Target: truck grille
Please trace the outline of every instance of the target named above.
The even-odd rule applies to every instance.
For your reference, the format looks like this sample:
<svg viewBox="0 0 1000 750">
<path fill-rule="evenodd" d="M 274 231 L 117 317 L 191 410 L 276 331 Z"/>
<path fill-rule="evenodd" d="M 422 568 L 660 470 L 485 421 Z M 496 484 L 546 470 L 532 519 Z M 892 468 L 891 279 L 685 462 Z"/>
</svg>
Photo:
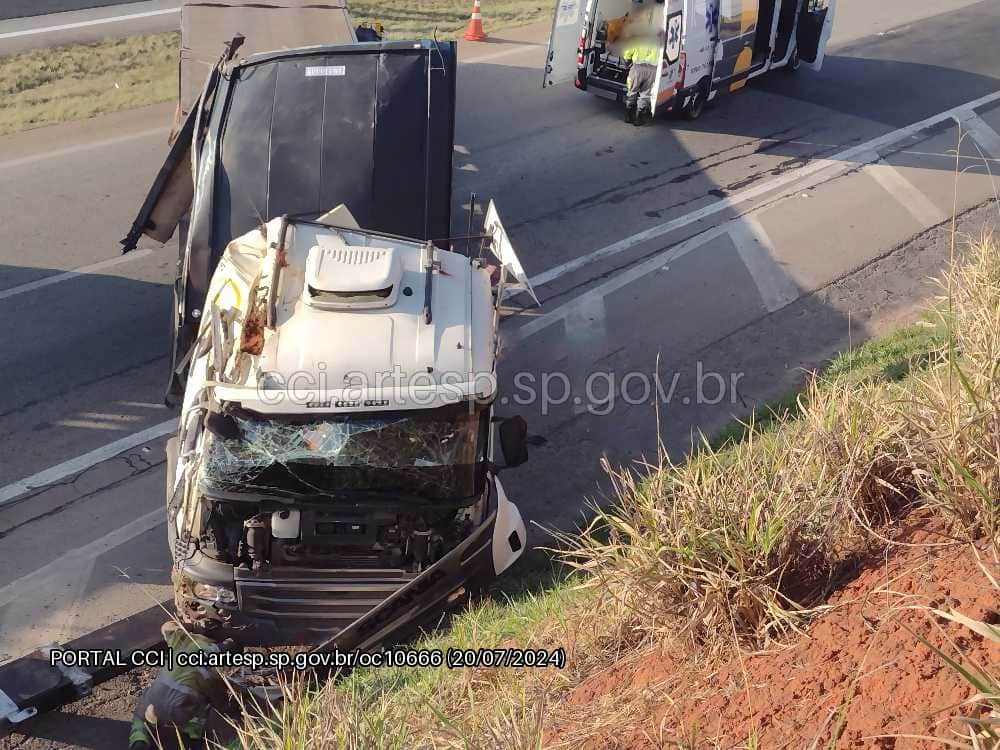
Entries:
<svg viewBox="0 0 1000 750">
<path fill-rule="evenodd" d="M 251 617 L 275 620 L 280 627 L 293 626 L 295 630 L 313 633 L 318 636 L 336 633 L 380 604 L 392 594 L 415 578 L 417 574 L 398 569 L 270 569 L 265 576 L 237 569 L 235 580 L 239 605 L 242 612 Z"/>
</svg>

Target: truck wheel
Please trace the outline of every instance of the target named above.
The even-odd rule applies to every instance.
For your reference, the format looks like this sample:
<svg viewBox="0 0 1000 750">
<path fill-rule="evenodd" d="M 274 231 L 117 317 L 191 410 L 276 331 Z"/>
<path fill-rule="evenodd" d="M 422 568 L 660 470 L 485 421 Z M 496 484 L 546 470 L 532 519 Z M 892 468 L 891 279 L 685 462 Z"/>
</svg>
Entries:
<svg viewBox="0 0 1000 750">
<path fill-rule="evenodd" d="M 703 113 L 707 99 L 706 87 L 703 83 L 695 88 L 687 102 L 683 108 L 682 114 L 685 119 L 692 121 L 697 120 Z"/>
</svg>

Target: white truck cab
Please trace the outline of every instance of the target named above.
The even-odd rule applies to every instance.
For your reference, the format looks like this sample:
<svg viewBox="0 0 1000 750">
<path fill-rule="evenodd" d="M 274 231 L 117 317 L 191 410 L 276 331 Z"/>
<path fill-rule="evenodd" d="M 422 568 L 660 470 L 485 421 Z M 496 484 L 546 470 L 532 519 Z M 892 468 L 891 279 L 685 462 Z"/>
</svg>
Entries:
<svg viewBox="0 0 1000 750">
<path fill-rule="evenodd" d="M 542 87 L 572 80 L 576 88 L 621 102 L 625 97 L 629 64 L 623 57 L 622 42 L 627 26 L 641 23 L 653 29 L 659 42 L 660 64 L 653 90 L 652 109 L 678 110 L 691 119 L 699 117 L 706 103 L 721 94 L 739 90 L 751 79 L 777 68 L 797 69 L 802 64 L 820 70 L 834 21 L 836 0 L 559 0 L 555 10 Z"/>
<path fill-rule="evenodd" d="M 525 524 L 497 477 L 493 445 L 499 440 L 507 467 L 527 459 L 525 421 L 494 419 L 500 302 L 511 289 L 533 295 L 491 203 L 485 228 L 494 262 L 438 248 L 429 242 L 362 230 L 343 207 L 313 221 L 280 216 L 229 243 L 211 280 L 184 395 L 179 430 L 168 467 L 168 511 L 177 611 L 182 621 L 250 644 L 319 643 L 350 627 L 356 647 L 365 647 L 456 598 L 470 579 L 501 574 L 522 554 L 527 542 Z"/>
</svg>

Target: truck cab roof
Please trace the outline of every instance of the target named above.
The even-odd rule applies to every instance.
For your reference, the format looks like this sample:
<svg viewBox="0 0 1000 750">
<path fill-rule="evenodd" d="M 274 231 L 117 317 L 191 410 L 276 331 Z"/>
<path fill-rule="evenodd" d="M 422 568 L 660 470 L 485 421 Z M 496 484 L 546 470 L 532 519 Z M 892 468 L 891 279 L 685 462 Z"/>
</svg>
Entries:
<svg viewBox="0 0 1000 750">
<path fill-rule="evenodd" d="M 490 271 L 478 261 L 424 242 L 350 227 L 329 226 L 320 222 L 275 219 L 266 226 L 230 243 L 208 294 L 215 306 L 207 314 L 224 316 L 233 304 L 243 305 L 243 320 L 254 318 L 254 299 L 269 293 L 262 340 L 251 355 L 253 365 L 233 368 L 232 372 L 246 374 L 216 388 L 217 399 L 260 413 L 281 414 L 357 411 L 383 411 L 431 408 L 472 399 L 487 400 L 495 393 L 496 311 Z M 244 290 L 238 277 L 258 279 Z"/>
</svg>

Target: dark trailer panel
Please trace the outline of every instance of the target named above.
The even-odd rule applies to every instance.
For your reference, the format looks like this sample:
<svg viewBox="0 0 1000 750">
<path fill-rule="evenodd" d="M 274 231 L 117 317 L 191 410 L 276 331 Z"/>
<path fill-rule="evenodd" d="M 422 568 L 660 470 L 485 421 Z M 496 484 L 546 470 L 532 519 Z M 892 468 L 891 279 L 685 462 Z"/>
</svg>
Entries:
<svg viewBox="0 0 1000 750">
<path fill-rule="evenodd" d="M 205 127 L 195 124 L 200 108 L 194 107 L 180 135 L 195 143 L 194 198 L 182 207 L 190 209 L 190 224 L 182 243 L 174 349 L 175 375 L 194 339 L 208 286 L 222 251 L 230 241 L 277 215 L 294 214 L 315 217 L 344 203 L 363 228 L 414 238 L 437 239 L 449 237 L 456 80 L 456 45 L 423 41 L 361 43 L 260 54 L 236 63 L 225 63 L 203 93 Z M 124 244 L 125 252 L 135 247 L 141 233 L 162 242 L 169 238 L 178 223 L 184 198 L 172 186 L 186 184 L 178 175 L 192 170 L 186 145 L 180 139 L 173 147 Z"/>
<path fill-rule="evenodd" d="M 223 122 L 210 128 L 220 134 L 213 188 L 212 247 L 219 253 L 230 240 L 268 219 L 284 214 L 320 214 L 344 202 L 362 227 L 415 238 L 429 239 L 449 236 L 454 90 L 454 54 L 450 44 L 437 49 L 411 44 L 373 54 L 361 44 L 334 52 L 259 56 L 238 67 L 219 98 L 225 98 Z"/>
</svg>

